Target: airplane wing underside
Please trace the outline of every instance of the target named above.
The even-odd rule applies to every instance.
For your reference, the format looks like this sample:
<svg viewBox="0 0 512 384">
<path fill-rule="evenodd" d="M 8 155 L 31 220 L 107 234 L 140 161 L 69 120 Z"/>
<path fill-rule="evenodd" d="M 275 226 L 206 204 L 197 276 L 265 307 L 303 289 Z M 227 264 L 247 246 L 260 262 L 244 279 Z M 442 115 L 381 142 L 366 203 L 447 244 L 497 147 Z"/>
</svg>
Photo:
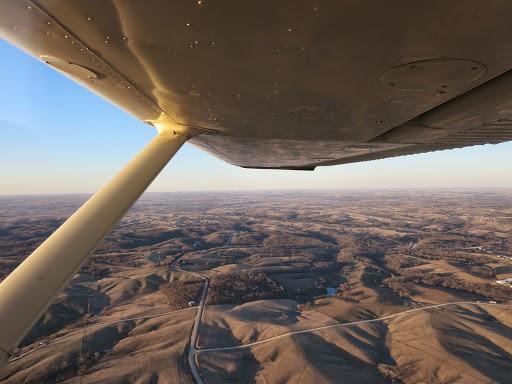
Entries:
<svg viewBox="0 0 512 384">
<path fill-rule="evenodd" d="M 4 0 L 0 5 L 0 29 L 2 37 L 143 121 L 153 125 L 169 124 L 196 129 L 204 133 L 188 142 L 232 164 L 253 168 L 312 169 L 317 166 L 347 163 L 488 143 L 512 140 L 512 29 L 510 23 L 512 4 L 509 0 L 483 2 L 479 0 L 414 2 L 408 1 L 285 1 L 265 0 L 254 2 L 235 1 L 93 0 Z"/>
<path fill-rule="evenodd" d="M 0 284 L 0 364 L 19 352 L 19 343 L 100 242 L 108 234 L 178 150 L 187 141 L 232 164 L 254 168 L 313 169 L 318 166 L 370 160 L 485 143 L 495 143 L 512 140 L 512 30 L 510 26 L 511 0 L 396 1 L 344 0 L 266 0 L 254 1 L 220 0 L 0 0 L 0 33 L 5 39 L 136 117 L 160 130 L 157 136 L 41 245 Z"/>
</svg>

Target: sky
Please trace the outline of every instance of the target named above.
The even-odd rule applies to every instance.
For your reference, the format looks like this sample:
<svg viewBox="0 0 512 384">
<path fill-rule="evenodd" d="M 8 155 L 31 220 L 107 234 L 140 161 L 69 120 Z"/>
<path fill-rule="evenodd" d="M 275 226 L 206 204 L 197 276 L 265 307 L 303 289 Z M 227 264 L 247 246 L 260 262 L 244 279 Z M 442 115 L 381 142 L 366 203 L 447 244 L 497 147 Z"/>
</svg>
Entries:
<svg viewBox="0 0 512 384">
<path fill-rule="evenodd" d="M 155 130 L 14 47 L 0 38 L 1 71 L 0 77 L 0 195 L 82 193 L 90 193 L 97 190 L 155 136 Z M 352 164 L 317 168 L 314 172 L 298 171 L 254 170 L 244 169 L 227 164 L 187 144 L 180 150 L 150 187 L 148 191 L 199 191 L 230 190 L 400 188 L 453 188 L 512 187 L 512 142 L 495 145 L 489 145 Z"/>
</svg>

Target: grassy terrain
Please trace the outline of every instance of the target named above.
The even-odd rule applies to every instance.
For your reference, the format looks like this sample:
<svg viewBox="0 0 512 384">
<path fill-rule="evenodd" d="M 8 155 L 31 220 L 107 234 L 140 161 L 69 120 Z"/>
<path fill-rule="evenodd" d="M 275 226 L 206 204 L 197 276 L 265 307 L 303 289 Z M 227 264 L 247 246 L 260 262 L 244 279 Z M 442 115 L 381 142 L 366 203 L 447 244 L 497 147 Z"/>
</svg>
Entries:
<svg viewBox="0 0 512 384">
<path fill-rule="evenodd" d="M 199 368 L 207 382 L 318 383 L 352 382 L 427 383 L 506 382 L 512 361 L 510 309 L 478 305 L 478 301 L 512 302 L 512 288 L 493 284 L 498 279 L 512 278 L 512 192 L 496 191 L 339 191 L 300 192 L 147 194 L 136 204 L 60 295 L 22 343 L 22 357 L 1 368 L 0 383 L 84 382 L 191 383 L 185 355 L 196 309 L 188 304 L 202 288 L 199 278 L 172 268 L 173 261 L 180 260 L 183 270 L 203 273 L 212 280 L 198 340 L 200 348 L 214 348 L 247 344 L 294 331 L 382 317 L 431 304 L 469 301 L 476 304 L 416 312 L 387 320 L 296 334 L 239 350 L 203 352 L 198 354 Z M 0 197 L 0 278 L 6 276 L 83 202 L 86 196 Z"/>
</svg>

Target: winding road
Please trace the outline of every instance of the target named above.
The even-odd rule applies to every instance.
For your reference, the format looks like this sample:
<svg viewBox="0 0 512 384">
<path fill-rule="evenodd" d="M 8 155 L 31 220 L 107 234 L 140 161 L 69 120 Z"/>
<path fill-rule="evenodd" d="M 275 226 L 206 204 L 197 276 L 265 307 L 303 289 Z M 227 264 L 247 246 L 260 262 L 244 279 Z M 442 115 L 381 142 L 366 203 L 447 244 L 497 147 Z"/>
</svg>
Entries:
<svg viewBox="0 0 512 384">
<path fill-rule="evenodd" d="M 422 311 L 429 309 L 438 308 L 455 305 L 470 304 L 475 305 L 504 306 L 512 306 L 512 304 L 482 303 L 470 302 L 466 301 L 464 302 L 454 302 L 427 306 L 413 309 L 382 317 L 373 319 L 355 321 L 353 322 L 328 325 L 309 329 L 289 332 L 266 339 L 246 344 L 236 346 L 201 349 L 196 349 L 197 353 L 217 351 L 223 351 L 241 349 L 268 342 L 295 334 L 307 333 L 325 329 L 345 327 L 360 324 L 376 322 L 382 321 L 411 313 L 413 312 Z"/>
<path fill-rule="evenodd" d="M 199 277 L 204 280 L 204 285 L 202 290 L 199 304 L 191 334 L 188 358 L 191 372 L 197 384 L 204 384 L 198 369 L 196 358 L 199 353 L 234 350 L 253 347 L 252 346 L 269 342 L 296 334 L 307 333 L 327 329 L 343 327 L 347 327 L 359 324 L 369 323 L 382 321 L 415 312 L 444 307 L 465 304 L 495 306 L 512 306 L 512 304 L 484 303 L 479 302 L 467 301 L 454 302 L 425 306 L 408 310 L 390 315 L 378 318 L 357 321 L 346 323 L 334 324 L 307 329 L 289 332 L 266 339 L 246 344 L 236 346 L 212 348 L 198 349 L 197 343 L 202 316 L 204 310 L 207 293 L 210 281 L 208 276 L 197 272 L 192 272 L 184 270 L 180 267 L 181 258 L 172 263 L 172 267 L 181 272 L 191 274 Z M 225 244 L 218 248 L 229 247 L 233 234 L 230 234 Z"/>
<path fill-rule="evenodd" d="M 236 350 L 250 347 L 293 335 L 312 332 L 327 329 L 345 327 L 349 327 L 355 325 L 382 321 L 412 313 L 425 310 L 465 304 L 492 306 L 505 306 L 510 307 L 512 304 L 488 303 L 468 301 L 452 302 L 448 303 L 431 305 L 412 309 L 382 317 L 345 323 L 334 324 L 284 333 L 276 336 L 246 344 L 226 347 L 210 348 L 198 349 L 197 344 L 201 323 L 210 281 L 209 277 L 201 273 L 188 271 L 181 268 L 182 260 L 183 256 L 172 263 L 171 267 L 180 272 L 200 277 L 204 282 L 200 297 L 194 322 L 190 336 L 190 341 L 188 355 L 188 361 L 193 378 L 197 384 L 203 384 L 203 380 L 199 372 L 196 359 L 199 353 Z M 89 324 L 87 328 L 91 328 L 103 325 L 127 321 L 145 319 L 162 316 L 178 312 L 196 309 L 196 307 L 191 307 L 179 310 L 162 312 L 158 313 Z M 9 360 L 6 364 L 11 363 L 41 348 L 78 333 L 83 332 L 83 329 L 78 329 L 44 343 Z M 231 232 L 225 244 L 218 248 L 225 248 L 230 246 L 231 240 L 233 235 Z"/>
<path fill-rule="evenodd" d="M 171 266 L 178 271 L 185 273 L 190 274 L 201 277 L 204 281 L 203 289 L 202 289 L 199 303 L 192 330 L 190 337 L 188 360 L 191 372 L 197 384 L 204 384 L 197 368 L 197 363 L 195 359 L 196 355 L 198 351 L 197 346 L 197 340 L 201 321 L 208 289 L 209 285 L 209 278 L 205 275 L 195 272 L 190 272 L 182 269 L 178 264 L 180 263 L 181 259 L 177 259 Z"/>
<path fill-rule="evenodd" d="M 191 372 L 197 384 L 204 384 L 197 368 L 196 355 L 200 351 L 197 347 L 197 343 L 198 335 L 206 298 L 209 285 L 209 279 L 206 275 L 199 273 L 184 270 L 179 266 L 183 260 L 179 257 L 172 265 L 173 268 L 181 272 L 197 276 L 203 279 L 204 283 L 203 289 L 202 289 L 199 303 L 190 338 L 188 360 Z M 225 248 L 229 246 L 233 237 L 233 233 L 229 233 L 227 240 L 220 248 Z"/>
</svg>

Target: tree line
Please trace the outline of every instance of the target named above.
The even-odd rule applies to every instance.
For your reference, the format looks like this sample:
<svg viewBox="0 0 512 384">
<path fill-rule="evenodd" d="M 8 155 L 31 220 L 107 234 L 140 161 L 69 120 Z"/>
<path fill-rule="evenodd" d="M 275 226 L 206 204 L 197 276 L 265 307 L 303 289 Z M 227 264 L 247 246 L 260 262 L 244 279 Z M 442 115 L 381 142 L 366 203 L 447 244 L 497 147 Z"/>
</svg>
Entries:
<svg viewBox="0 0 512 384">
<path fill-rule="evenodd" d="M 283 296 L 283 287 L 262 272 L 244 272 L 239 272 L 217 275 L 212 278 L 207 298 L 207 304 L 211 305 L 220 304 L 239 304 L 252 301 L 278 298 Z"/>
</svg>

